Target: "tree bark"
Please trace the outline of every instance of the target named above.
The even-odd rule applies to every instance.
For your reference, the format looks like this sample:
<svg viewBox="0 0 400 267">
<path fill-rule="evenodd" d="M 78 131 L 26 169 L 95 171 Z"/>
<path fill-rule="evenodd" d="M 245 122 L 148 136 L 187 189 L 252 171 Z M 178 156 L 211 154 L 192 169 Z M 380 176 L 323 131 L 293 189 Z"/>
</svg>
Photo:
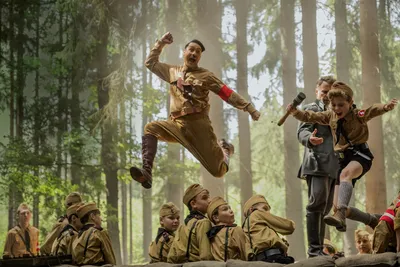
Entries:
<svg viewBox="0 0 400 267">
<path fill-rule="evenodd" d="M 116 149 L 114 144 L 116 143 L 115 123 L 113 118 L 108 118 L 102 123 L 101 134 L 101 157 L 106 179 L 107 197 L 107 202 L 108 206 L 107 211 L 107 228 L 109 232 L 116 259 L 118 265 L 121 264 L 121 259 L 119 234 L 118 203 L 118 181 L 117 174 L 118 166 Z M 109 35 L 109 27 L 106 21 L 103 19 L 100 23 L 97 51 L 98 61 L 98 80 L 97 89 L 99 109 L 102 110 L 109 103 L 109 89 L 104 80 L 110 72 L 107 62 L 108 56 L 107 48 Z"/>
<path fill-rule="evenodd" d="M 15 66 L 14 65 L 14 44 L 15 40 L 14 33 L 14 5 L 12 0 L 9 6 L 9 54 L 10 52 L 9 58 L 10 62 L 9 66 L 10 94 L 9 111 L 10 109 L 10 139 L 13 140 L 14 138 L 15 131 L 14 127 L 15 123 L 15 109 L 14 105 L 15 91 L 14 84 L 15 80 L 14 71 Z M 8 213 L 8 229 L 14 227 L 15 218 L 15 214 L 14 216 L 16 210 L 14 202 L 15 202 L 14 198 L 15 188 L 11 182 L 9 186 Z"/>
<path fill-rule="evenodd" d="M 222 78 L 222 46 L 220 42 L 221 38 L 221 26 L 222 8 L 220 3 L 216 0 L 197 0 L 197 21 L 199 38 L 201 39 L 207 50 L 207 54 L 202 57 L 201 65 L 205 68 L 211 71 L 218 77 Z M 210 118 L 214 131 L 214 132 L 219 140 L 225 136 L 223 109 L 223 102 L 219 97 L 212 93 L 210 93 Z M 224 179 L 214 177 L 201 165 L 201 181 L 203 186 L 209 190 L 211 196 L 224 196 Z"/>
<path fill-rule="evenodd" d="M 304 79 L 304 91 L 308 99 L 307 102 L 312 102 L 314 98 L 315 92 L 316 82 L 319 75 L 317 34 L 316 19 L 316 0 L 301 0 L 302 12 L 302 18 L 303 40 L 303 57 Z"/>
<path fill-rule="evenodd" d="M 285 177 L 286 199 L 286 215 L 295 221 L 297 229 L 303 229 L 302 201 L 300 180 L 296 178 L 297 176 L 297 169 L 292 166 L 300 166 L 299 153 L 299 144 L 294 134 L 297 130 L 297 122 L 292 119 L 288 119 L 284 125 L 284 163 Z M 296 53 L 295 34 L 294 11 L 295 0 L 281 0 L 281 19 L 282 57 L 283 103 L 291 103 L 297 94 L 296 77 Z M 288 237 L 291 246 L 289 248 L 291 254 L 297 261 L 305 258 L 304 231 L 295 231 L 294 234 Z"/>
<path fill-rule="evenodd" d="M 39 151 L 40 129 L 40 123 L 39 96 L 39 83 L 40 67 L 38 66 L 35 71 L 35 88 L 34 101 L 35 105 L 34 116 L 34 132 L 33 136 L 34 152 L 35 156 L 39 158 Z M 36 23 L 35 33 L 36 37 L 35 42 L 36 40 L 35 47 L 35 55 L 36 59 L 39 59 L 40 33 L 39 31 L 40 27 L 40 0 L 37 4 Z M 33 225 L 37 228 L 39 228 L 39 194 L 35 193 L 33 201 Z M 34 166 L 34 176 L 39 177 L 40 170 L 38 166 Z"/>
<path fill-rule="evenodd" d="M 246 99 L 250 99 L 248 92 L 248 63 L 247 59 L 248 53 L 247 30 L 247 24 L 249 8 L 249 2 L 240 0 L 235 0 L 236 18 L 236 29 L 237 35 L 236 39 L 237 53 L 237 83 L 236 85 L 238 93 Z M 253 195 L 253 193 L 251 159 L 251 144 L 250 131 L 249 114 L 246 112 L 238 111 L 239 139 L 240 182 L 241 192 L 241 204 L 243 208 L 245 202 Z"/>
<path fill-rule="evenodd" d="M 379 59 L 378 30 L 377 11 L 376 0 L 360 0 L 360 34 L 361 46 L 362 68 L 362 87 L 364 91 L 363 103 L 366 108 L 375 103 L 381 103 L 380 86 Z M 369 129 L 369 145 L 372 152 L 375 156 L 372 167 L 366 176 L 366 194 L 369 198 L 366 198 L 366 206 L 367 212 L 374 213 L 381 213 L 385 211 L 387 203 L 383 144 L 382 121 L 382 117 L 376 117 L 368 123 Z"/>
<path fill-rule="evenodd" d="M 177 172 L 176 165 L 181 164 L 180 155 L 180 144 L 168 143 L 168 149 L 167 153 L 168 157 L 167 181 L 166 188 L 166 200 L 175 203 L 181 211 L 181 218 L 183 218 L 183 210 L 182 199 L 184 190 L 183 185 L 182 178 L 185 174 Z M 180 4 L 180 0 L 167 0 L 166 3 L 167 7 L 166 14 L 166 29 L 174 29 L 174 45 L 168 47 L 168 52 L 166 55 L 166 61 L 170 64 L 179 64 L 179 57 L 180 47 L 182 47 L 182 33 L 178 25 L 178 21 Z M 169 116 L 170 110 L 170 96 L 171 95 L 167 94 L 167 113 Z M 169 92 L 169 84 L 167 89 Z"/>
<path fill-rule="evenodd" d="M 152 189 L 146 189 L 142 188 L 143 212 L 142 216 L 143 220 L 143 257 L 147 262 L 149 259 L 149 252 L 148 247 L 151 242 L 152 238 Z M 143 101 L 142 120 L 142 130 L 147 123 L 149 119 L 148 117 L 149 111 L 144 104 L 148 99 L 148 89 L 147 91 L 148 83 L 148 76 L 146 67 L 143 64 L 142 69 L 142 83 L 143 93 L 142 97 Z M 142 62 L 144 62 L 147 57 L 147 35 L 148 33 L 145 29 L 142 35 Z M 142 19 L 145 26 L 147 22 L 148 10 L 148 6 L 144 3 L 147 1 L 142 1 Z M 151 5 L 151 2 L 147 4 Z"/>
</svg>

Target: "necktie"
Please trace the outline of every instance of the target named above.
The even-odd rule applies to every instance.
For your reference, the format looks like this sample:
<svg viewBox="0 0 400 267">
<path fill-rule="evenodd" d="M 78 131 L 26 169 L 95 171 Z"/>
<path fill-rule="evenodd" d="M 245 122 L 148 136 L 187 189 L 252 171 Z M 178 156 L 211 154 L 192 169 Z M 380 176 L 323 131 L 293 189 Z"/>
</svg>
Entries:
<svg viewBox="0 0 400 267">
<path fill-rule="evenodd" d="M 344 134 L 344 130 L 343 126 L 344 118 L 342 118 L 337 121 L 336 136 L 336 141 L 335 146 L 340 140 L 341 134 L 345 135 Z"/>
<path fill-rule="evenodd" d="M 26 228 L 25 232 L 25 236 L 26 250 L 30 252 L 31 252 L 30 243 L 30 241 L 31 243 L 30 238 L 29 232 Z"/>
</svg>

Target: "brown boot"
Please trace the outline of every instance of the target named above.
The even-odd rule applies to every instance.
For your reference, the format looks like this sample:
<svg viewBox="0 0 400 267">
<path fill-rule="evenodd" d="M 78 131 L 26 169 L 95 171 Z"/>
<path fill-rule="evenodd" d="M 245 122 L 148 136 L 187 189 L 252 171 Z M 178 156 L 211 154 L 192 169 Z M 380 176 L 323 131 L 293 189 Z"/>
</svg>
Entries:
<svg viewBox="0 0 400 267">
<path fill-rule="evenodd" d="M 340 209 L 339 209 L 332 215 L 328 215 L 324 217 L 324 222 L 328 225 L 336 227 L 337 230 L 341 232 L 345 232 L 346 230 L 346 226 L 345 217 L 346 209 L 342 208 Z"/>
<path fill-rule="evenodd" d="M 142 156 L 143 164 L 142 168 L 132 167 L 130 169 L 130 173 L 132 178 L 136 181 L 142 184 L 143 188 L 150 189 L 152 186 L 152 172 L 153 162 L 156 154 L 157 148 L 157 143 L 158 141 L 156 137 L 152 135 L 147 134 L 142 137 Z"/>
<path fill-rule="evenodd" d="M 229 161 L 230 157 L 234 154 L 234 146 L 230 143 L 229 143 L 224 139 L 222 139 L 218 141 L 218 143 L 222 150 L 224 154 L 224 160 L 228 167 L 229 169 Z"/>
</svg>

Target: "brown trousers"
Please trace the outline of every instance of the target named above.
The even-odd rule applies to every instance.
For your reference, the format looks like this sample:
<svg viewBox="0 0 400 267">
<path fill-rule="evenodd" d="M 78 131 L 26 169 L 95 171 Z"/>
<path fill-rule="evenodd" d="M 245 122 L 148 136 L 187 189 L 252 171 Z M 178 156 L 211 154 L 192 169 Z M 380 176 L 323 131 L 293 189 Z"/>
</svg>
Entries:
<svg viewBox="0 0 400 267">
<path fill-rule="evenodd" d="M 375 227 L 373 235 L 372 244 L 372 249 L 374 254 L 380 253 L 384 253 L 389 244 L 396 244 L 396 235 L 394 231 L 390 227 L 386 221 L 380 221 L 378 225 Z"/>
<path fill-rule="evenodd" d="M 192 153 L 195 158 L 199 160 L 202 165 L 215 177 L 222 177 L 228 170 L 228 166 L 221 148 L 218 143 L 217 139 L 212 127 L 211 122 L 207 114 L 201 113 L 196 113 L 183 116 L 175 119 L 171 119 L 164 121 L 156 121 L 146 124 L 144 131 L 144 134 L 149 134 L 157 137 L 158 140 L 166 142 L 179 143 Z"/>
</svg>

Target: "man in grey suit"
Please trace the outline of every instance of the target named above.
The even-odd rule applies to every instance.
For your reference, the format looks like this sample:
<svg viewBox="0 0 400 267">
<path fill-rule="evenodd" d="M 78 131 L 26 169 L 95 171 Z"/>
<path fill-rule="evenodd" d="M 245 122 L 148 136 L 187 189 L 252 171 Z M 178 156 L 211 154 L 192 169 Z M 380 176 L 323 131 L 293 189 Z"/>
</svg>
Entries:
<svg viewBox="0 0 400 267">
<path fill-rule="evenodd" d="M 308 196 L 309 202 L 307 206 L 307 215 L 308 255 L 311 257 L 326 255 L 323 251 L 323 245 L 325 229 L 324 216 L 327 215 L 332 207 L 333 201 L 335 184 L 338 168 L 338 161 L 334 153 L 333 146 L 333 139 L 330 127 L 326 125 L 313 124 L 309 123 L 300 123 L 298 130 L 298 139 L 305 148 L 303 162 L 300 168 L 298 177 L 306 180 L 308 187 Z M 332 85 L 336 80 L 331 76 L 323 76 L 317 81 L 316 88 L 316 101 L 304 106 L 304 110 L 311 110 L 317 112 L 327 110 L 329 103 L 327 95 Z"/>
</svg>

